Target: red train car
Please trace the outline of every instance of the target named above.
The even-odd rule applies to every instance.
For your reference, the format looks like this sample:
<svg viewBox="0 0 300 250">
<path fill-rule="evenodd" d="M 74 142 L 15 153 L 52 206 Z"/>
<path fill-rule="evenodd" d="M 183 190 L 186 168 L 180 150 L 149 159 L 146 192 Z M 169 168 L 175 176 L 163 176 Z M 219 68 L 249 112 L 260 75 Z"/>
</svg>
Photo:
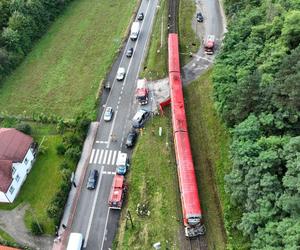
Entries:
<svg viewBox="0 0 300 250">
<path fill-rule="evenodd" d="M 173 33 L 169 35 L 168 41 L 169 63 L 169 77 L 171 97 L 172 120 L 173 126 L 173 133 L 177 166 L 178 175 L 181 198 L 183 217 L 185 229 L 185 235 L 188 237 L 195 237 L 205 233 L 204 227 L 201 221 L 202 217 L 202 213 L 199 199 L 197 183 L 191 151 L 186 118 L 180 71 L 178 44 L 178 35 Z"/>
</svg>

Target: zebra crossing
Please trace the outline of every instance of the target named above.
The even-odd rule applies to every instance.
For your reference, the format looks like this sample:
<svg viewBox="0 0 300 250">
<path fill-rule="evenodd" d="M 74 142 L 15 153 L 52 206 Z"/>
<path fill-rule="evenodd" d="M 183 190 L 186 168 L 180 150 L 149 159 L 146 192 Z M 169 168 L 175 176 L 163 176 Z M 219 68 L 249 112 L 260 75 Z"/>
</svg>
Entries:
<svg viewBox="0 0 300 250">
<path fill-rule="evenodd" d="M 120 151 L 115 150 L 99 149 L 92 149 L 92 153 L 91 154 L 89 163 L 92 164 L 110 165 L 114 165 L 116 164 L 117 156 L 122 152 Z"/>
</svg>

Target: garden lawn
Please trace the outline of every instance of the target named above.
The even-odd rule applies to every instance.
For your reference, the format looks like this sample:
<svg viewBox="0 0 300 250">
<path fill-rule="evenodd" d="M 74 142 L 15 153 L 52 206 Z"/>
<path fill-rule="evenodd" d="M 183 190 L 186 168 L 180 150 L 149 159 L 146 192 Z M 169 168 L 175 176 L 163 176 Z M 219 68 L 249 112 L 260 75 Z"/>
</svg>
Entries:
<svg viewBox="0 0 300 250">
<path fill-rule="evenodd" d="M 69 4 L 65 11 L 52 25 L 47 33 L 43 36 L 23 62 L 0 87 L 0 112 L 6 112 L 13 115 L 38 113 L 52 114 L 66 118 L 72 118 L 77 114 L 83 111 L 95 114 L 95 104 L 99 89 L 99 83 L 106 75 L 120 47 L 132 14 L 138 0 L 117 1 L 105 0 L 76 0 Z"/>
<path fill-rule="evenodd" d="M 153 31 L 151 36 L 150 45 L 146 59 L 145 58 L 144 69 L 139 76 L 144 77 L 149 80 L 155 80 L 166 77 L 168 73 L 167 69 L 168 59 L 168 45 L 167 40 L 168 32 L 167 28 L 168 10 L 167 5 L 168 7 L 168 0 L 162 0 L 158 3 L 160 7 L 157 10 L 155 21 L 153 28 Z"/>
<path fill-rule="evenodd" d="M 16 199 L 13 204 L 1 204 L 0 209 L 7 209 L 9 210 L 14 208 L 21 203 L 30 204 L 30 211 L 26 211 L 25 218 L 25 224 L 29 229 L 32 221 L 37 221 L 33 218 L 33 214 L 37 218 L 38 222 L 44 226 L 45 233 L 52 234 L 54 233 L 54 225 L 53 220 L 48 218 L 46 211 L 49 204 L 52 198 L 58 190 L 59 186 L 62 181 L 59 166 L 63 159 L 56 154 L 56 146 L 62 142 L 62 137 L 55 132 L 55 128 L 49 125 L 32 125 L 33 129 L 33 138 L 47 148 L 46 153 L 42 155 L 38 155 L 37 159 L 32 168 Z"/>
<path fill-rule="evenodd" d="M 131 161 L 131 166 L 128 178 L 129 188 L 127 199 L 127 204 L 122 210 L 119 231 L 114 243 L 114 249 L 130 250 L 139 249 L 153 249 L 152 245 L 156 242 L 161 242 L 163 249 L 179 249 L 179 231 L 183 230 L 181 222 L 181 211 L 178 187 L 176 167 L 172 150 L 169 144 L 171 138 L 170 116 L 164 117 L 156 117 L 148 124 L 146 128 L 140 136 Z M 150 215 L 145 217 L 139 217 L 136 212 L 137 203 L 144 204 L 148 204 L 150 211 Z M 128 210 L 131 212 L 134 228 L 131 228 L 130 220 L 128 222 L 128 229 L 125 228 L 125 217 Z M 158 130 L 160 126 L 164 129 L 161 137 L 158 136 Z"/>
<path fill-rule="evenodd" d="M 229 133 L 225 128 L 220 119 L 214 107 L 213 97 L 213 89 L 211 76 L 212 70 L 209 70 L 185 89 L 185 93 L 186 108 L 193 156 L 198 182 L 200 198 L 202 202 L 202 206 L 207 233 L 206 233 L 209 249 L 224 249 L 229 246 L 235 249 L 244 249 L 247 243 L 240 233 L 235 229 L 231 228 L 239 213 L 230 209 L 229 195 L 225 191 L 224 175 L 231 170 L 231 163 L 229 155 L 229 150 L 230 140 Z M 225 221 L 228 225 L 228 235 L 230 236 L 227 245 L 227 240 L 224 222 L 224 216 L 226 217 Z"/>
</svg>

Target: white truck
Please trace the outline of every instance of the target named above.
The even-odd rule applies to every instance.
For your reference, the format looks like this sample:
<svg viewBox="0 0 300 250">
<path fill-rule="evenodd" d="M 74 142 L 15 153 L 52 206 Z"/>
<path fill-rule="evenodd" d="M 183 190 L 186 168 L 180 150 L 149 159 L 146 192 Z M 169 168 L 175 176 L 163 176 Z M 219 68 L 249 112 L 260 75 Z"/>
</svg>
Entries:
<svg viewBox="0 0 300 250">
<path fill-rule="evenodd" d="M 137 39 L 139 34 L 140 28 L 140 23 L 138 22 L 133 22 L 131 29 L 130 38 L 132 41 L 138 40 Z"/>
<path fill-rule="evenodd" d="M 117 167 L 116 171 L 118 175 L 125 175 L 129 167 L 129 160 L 126 153 L 122 153 L 120 152 L 117 157 L 117 159 L 116 163 Z"/>
<path fill-rule="evenodd" d="M 67 250 L 80 250 L 82 249 L 83 241 L 83 237 L 81 233 L 74 233 L 74 232 L 70 234 L 68 243 L 67 248 Z"/>
</svg>

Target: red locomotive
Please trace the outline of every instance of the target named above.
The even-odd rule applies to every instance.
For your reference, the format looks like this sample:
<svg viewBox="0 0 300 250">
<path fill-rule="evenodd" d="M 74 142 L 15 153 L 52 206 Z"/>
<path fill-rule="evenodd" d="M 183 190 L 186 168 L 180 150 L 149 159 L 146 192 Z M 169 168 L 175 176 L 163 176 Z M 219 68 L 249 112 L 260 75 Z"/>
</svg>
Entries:
<svg viewBox="0 0 300 250">
<path fill-rule="evenodd" d="M 168 47 L 169 77 L 171 97 L 172 120 L 173 126 L 173 134 L 179 183 L 180 190 L 184 225 L 185 227 L 185 235 L 188 237 L 195 237 L 205 233 L 205 229 L 202 223 L 202 214 L 198 192 L 197 181 L 196 179 L 190 144 L 185 111 L 180 70 L 178 43 L 178 35 L 175 33 L 170 33 L 168 40 Z"/>
</svg>

